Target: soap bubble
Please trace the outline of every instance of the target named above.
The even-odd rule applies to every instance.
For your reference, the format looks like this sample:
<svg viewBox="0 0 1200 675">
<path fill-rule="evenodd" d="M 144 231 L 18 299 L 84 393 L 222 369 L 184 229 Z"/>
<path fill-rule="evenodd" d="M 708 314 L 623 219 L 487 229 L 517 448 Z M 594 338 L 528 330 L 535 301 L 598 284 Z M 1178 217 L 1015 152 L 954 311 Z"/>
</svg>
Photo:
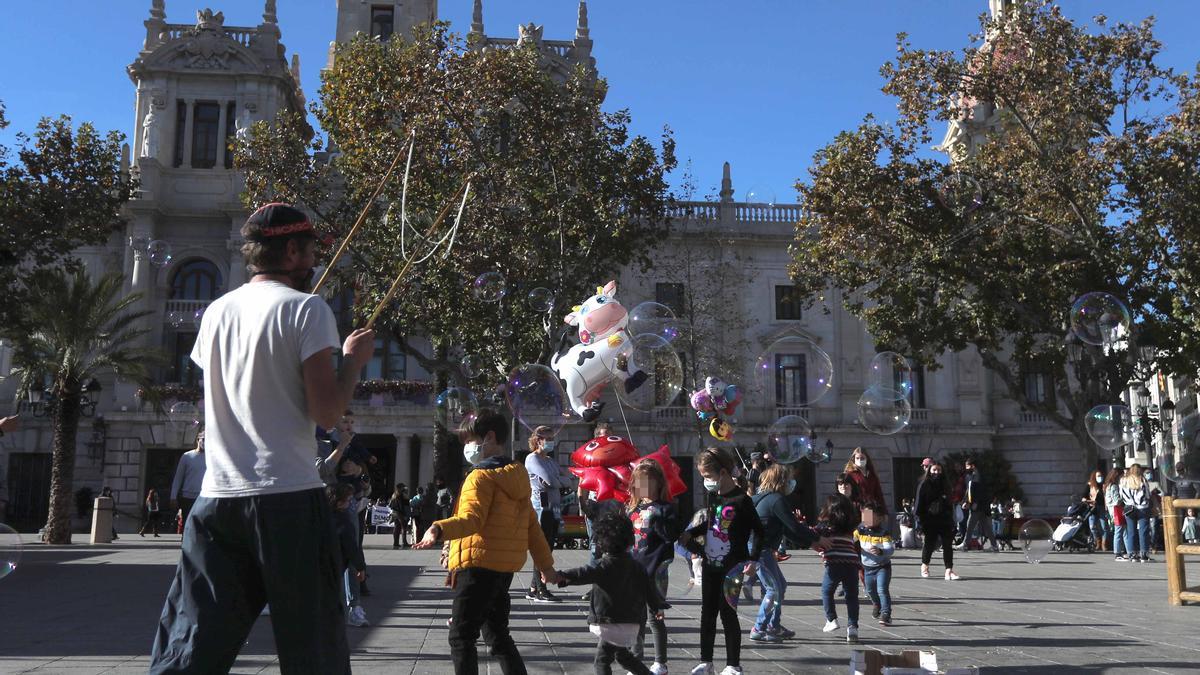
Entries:
<svg viewBox="0 0 1200 675">
<path fill-rule="evenodd" d="M 777 202 L 775 193 L 769 188 L 756 186 L 748 190 L 745 195 L 745 202 L 756 205 L 765 205 L 772 208 L 775 207 Z"/>
<path fill-rule="evenodd" d="M 1072 304 L 1070 320 L 1072 333 L 1085 343 L 1096 346 L 1112 344 L 1120 338 L 1128 334 L 1131 321 L 1129 309 L 1120 299 L 1108 293 L 1100 292 L 1093 292 L 1082 295 Z"/>
<path fill-rule="evenodd" d="M 773 400 L 777 406 L 811 406 L 827 394 L 833 387 L 833 368 L 832 361 L 828 354 L 811 340 L 802 336 L 792 335 L 776 340 L 757 358 L 755 366 L 755 388 L 769 402 Z"/>
<path fill-rule="evenodd" d="M 185 322 L 183 313 L 179 311 L 169 311 L 167 314 L 167 323 L 173 328 L 181 328 Z"/>
<path fill-rule="evenodd" d="M 451 387 L 437 395 L 435 402 L 435 417 L 438 423 L 450 430 L 456 430 L 463 420 L 476 414 L 479 407 L 477 398 L 471 390 L 463 387 Z"/>
<path fill-rule="evenodd" d="M 1034 519 L 1027 522 L 1022 526 L 1019 536 L 1023 552 L 1027 561 L 1033 564 L 1039 563 L 1046 557 L 1053 547 L 1052 535 L 1054 530 L 1046 521 L 1039 519 Z"/>
<path fill-rule="evenodd" d="M 22 541 L 20 535 L 12 528 L 0 522 L 0 580 L 16 570 L 20 563 L 22 552 Z"/>
<path fill-rule="evenodd" d="M 798 415 L 785 415 L 769 426 L 766 445 L 768 452 L 775 462 L 782 464 L 790 464 L 806 459 L 820 464 L 820 452 L 814 446 L 811 427 L 805 419 Z"/>
<path fill-rule="evenodd" d="M 496 329 L 497 335 L 502 338 L 508 338 L 512 337 L 514 331 L 512 326 L 508 321 L 504 321 L 497 324 Z"/>
<path fill-rule="evenodd" d="M 469 354 L 463 356 L 460 361 L 460 369 L 465 378 L 471 379 L 475 377 L 480 373 L 479 358 Z"/>
<path fill-rule="evenodd" d="M 1179 432 L 1173 445 L 1168 445 L 1166 452 L 1162 454 L 1159 463 L 1160 473 L 1175 481 L 1185 481 L 1200 482 L 1200 413 L 1193 412 L 1179 420 Z"/>
<path fill-rule="evenodd" d="M 154 240 L 149 242 L 146 251 L 149 262 L 153 265 L 161 267 L 169 264 L 172 259 L 172 253 L 170 243 L 164 240 Z"/>
<path fill-rule="evenodd" d="M 669 307 L 656 302 L 643 302 L 634 307 L 629 315 L 628 330 L 633 336 L 656 335 L 669 342 L 673 342 L 683 334 L 683 324 Z"/>
<path fill-rule="evenodd" d="M 655 334 L 647 334 L 638 339 L 627 341 L 613 363 L 611 388 L 623 405 L 645 413 L 659 407 L 674 405 L 682 389 L 683 383 L 683 370 L 681 360 L 671 345 Z"/>
<path fill-rule="evenodd" d="M 962 172 L 955 172 L 943 179 L 937 188 L 938 199 L 944 206 L 958 217 L 962 217 L 971 213 L 983 205 L 984 194 L 981 185 L 974 177 Z"/>
<path fill-rule="evenodd" d="M 908 398 L 913 390 L 913 369 L 905 357 L 895 352 L 887 351 L 878 353 L 872 358 L 868 374 L 868 387 L 882 387 L 893 391 L 901 398 Z"/>
<path fill-rule="evenodd" d="M 879 435 L 891 435 L 897 433 L 907 427 L 911 420 L 912 410 L 908 399 L 895 390 L 887 387 L 873 386 L 866 390 L 858 401 L 858 419 L 865 429 Z"/>
<path fill-rule="evenodd" d="M 500 272 L 492 271 L 483 273 L 476 277 L 472 284 L 473 295 L 480 301 L 489 303 L 498 302 L 507 294 L 507 286 L 505 278 Z"/>
<path fill-rule="evenodd" d="M 543 287 L 536 287 L 527 293 L 527 301 L 531 309 L 536 312 L 548 312 L 552 310 L 555 302 L 555 294 L 550 290 Z"/>
<path fill-rule="evenodd" d="M 135 251 L 140 252 L 145 252 L 149 245 L 150 241 L 148 237 L 142 236 L 130 236 L 127 241 L 130 248 Z"/>
<path fill-rule="evenodd" d="M 1099 447 L 1108 450 L 1114 450 L 1130 443 L 1135 439 L 1137 431 L 1133 415 L 1129 407 L 1124 405 L 1098 405 L 1089 410 L 1085 417 L 1085 428 L 1088 434 Z"/>
<path fill-rule="evenodd" d="M 186 401 L 179 401 L 172 404 L 168 410 L 168 418 L 172 424 L 180 427 L 199 426 L 202 421 L 201 413 L 196 404 Z"/>
<path fill-rule="evenodd" d="M 539 426 L 547 426 L 551 428 L 550 437 L 555 436 L 569 418 L 569 408 L 566 395 L 556 373 L 544 365 L 527 363 L 512 370 L 504 388 L 506 401 L 515 418 L 527 429 L 531 432 Z"/>
<path fill-rule="evenodd" d="M 656 570 L 654 578 L 657 588 L 662 598 L 666 599 L 669 583 L 669 573 L 671 564 L 673 559 L 669 559 L 662 562 Z"/>
<path fill-rule="evenodd" d="M 736 610 L 744 583 L 744 575 L 742 567 L 739 565 L 727 574 L 723 583 L 723 591 L 726 602 Z"/>
</svg>

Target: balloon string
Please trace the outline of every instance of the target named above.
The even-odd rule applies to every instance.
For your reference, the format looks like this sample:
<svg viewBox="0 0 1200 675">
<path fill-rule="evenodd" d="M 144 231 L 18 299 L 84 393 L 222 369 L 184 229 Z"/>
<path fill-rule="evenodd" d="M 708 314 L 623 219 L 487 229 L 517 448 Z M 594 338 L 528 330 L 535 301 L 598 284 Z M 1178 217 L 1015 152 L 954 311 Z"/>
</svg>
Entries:
<svg viewBox="0 0 1200 675">
<path fill-rule="evenodd" d="M 618 405 L 626 431 L 626 437 L 632 444 L 632 435 L 623 407 L 620 397 L 616 395 L 614 390 L 614 397 L 616 398 Z"/>
</svg>

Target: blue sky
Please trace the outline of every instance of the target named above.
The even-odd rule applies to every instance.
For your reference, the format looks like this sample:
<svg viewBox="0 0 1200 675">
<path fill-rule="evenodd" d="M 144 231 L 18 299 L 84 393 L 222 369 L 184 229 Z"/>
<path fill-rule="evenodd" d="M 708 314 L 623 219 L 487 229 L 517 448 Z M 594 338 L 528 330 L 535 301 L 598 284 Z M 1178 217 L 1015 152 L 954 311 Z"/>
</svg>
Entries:
<svg viewBox="0 0 1200 675">
<path fill-rule="evenodd" d="M 795 200 L 794 181 L 804 175 L 814 151 L 870 112 L 892 118 L 895 104 L 880 93 L 879 66 L 894 54 L 895 34 L 905 30 L 916 46 L 949 49 L 963 46 L 987 0 L 593 0 L 590 4 L 590 25 L 599 69 L 611 84 L 607 107 L 631 109 L 636 131 L 656 138 L 665 123 L 675 131 L 681 161 L 692 160 L 701 196 L 719 181 L 722 161 L 730 161 L 739 200 L 752 186 L 774 192 L 781 201 Z M 0 41 L 0 95 L 13 126 L 0 134 L 0 141 L 11 145 L 15 131 L 31 129 L 41 115 L 66 113 L 104 129 L 132 130 L 134 90 L 124 70 L 140 50 L 151 0 L 23 2 L 5 13 L 5 38 Z M 1194 28 L 1200 24 L 1200 4 L 1191 0 L 1063 0 L 1066 14 L 1083 21 L 1100 12 L 1115 20 L 1138 20 L 1152 14 L 1158 18 L 1157 35 L 1164 42 L 1163 61 L 1181 70 L 1194 70 L 1200 51 Z M 278 0 L 279 20 L 288 53 L 300 53 L 306 94 L 315 97 L 336 17 L 336 0 Z M 517 24 L 533 21 L 544 25 L 546 39 L 571 39 L 576 21 L 577 0 L 484 0 L 485 24 L 489 35 L 515 36 Z M 196 10 L 208 6 L 224 11 L 228 25 L 257 25 L 262 18 L 260 0 L 166 0 L 168 22 L 193 22 Z M 469 27 L 472 0 L 440 0 L 441 16 L 462 33 Z"/>
</svg>

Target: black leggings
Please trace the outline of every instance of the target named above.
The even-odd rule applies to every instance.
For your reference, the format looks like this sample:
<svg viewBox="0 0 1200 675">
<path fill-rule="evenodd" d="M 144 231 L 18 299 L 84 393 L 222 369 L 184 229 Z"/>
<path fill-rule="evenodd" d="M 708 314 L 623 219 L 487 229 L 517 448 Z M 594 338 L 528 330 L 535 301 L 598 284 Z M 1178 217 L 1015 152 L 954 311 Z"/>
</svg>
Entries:
<svg viewBox="0 0 1200 675">
<path fill-rule="evenodd" d="M 723 586 L 726 576 L 731 567 L 725 569 L 704 565 L 702 576 L 702 603 L 700 637 L 702 662 L 712 662 L 716 632 L 716 619 L 719 612 L 722 623 L 725 641 L 727 666 L 740 666 L 741 632 L 737 612 L 725 599 Z"/>
<path fill-rule="evenodd" d="M 943 527 L 936 529 L 923 530 L 924 540 L 922 551 L 922 563 L 926 565 L 930 563 L 932 555 L 940 539 L 942 546 L 944 565 L 948 570 L 953 568 L 953 525 L 948 523 Z"/>
<path fill-rule="evenodd" d="M 403 544 L 406 548 L 409 544 L 408 539 L 408 517 L 400 517 L 393 524 L 393 546 L 399 546 L 401 538 L 403 536 Z"/>
<path fill-rule="evenodd" d="M 662 664 L 667 664 L 667 630 L 663 619 L 654 618 L 651 609 L 651 614 L 648 618 L 649 627 L 653 637 L 655 657 L 654 662 Z M 644 657 L 644 645 L 647 623 L 642 623 L 634 655 L 640 659 Z"/>
</svg>

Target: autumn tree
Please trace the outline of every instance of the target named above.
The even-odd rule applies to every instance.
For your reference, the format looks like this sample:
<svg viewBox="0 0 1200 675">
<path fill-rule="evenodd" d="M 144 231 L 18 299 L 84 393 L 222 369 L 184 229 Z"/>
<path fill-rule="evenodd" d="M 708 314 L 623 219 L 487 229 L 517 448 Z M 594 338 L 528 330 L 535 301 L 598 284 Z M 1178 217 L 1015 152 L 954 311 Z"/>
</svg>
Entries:
<svg viewBox="0 0 1200 675">
<path fill-rule="evenodd" d="M 274 197 L 300 202 L 322 215 L 337 236 L 345 233 L 401 149 L 413 138 L 416 145 L 405 193 L 402 166 L 385 186 L 353 248 L 353 263 L 339 268 L 335 287 L 353 288 L 358 317 L 372 312 L 405 262 L 402 252 L 411 257 L 430 248 L 420 235 L 468 176 L 473 176 L 465 216 L 448 256 L 437 255 L 415 267 L 396 302 L 387 307 L 379 322 L 408 355 L 436 377 L 438 390 L 451 381 L 468 381 L 454 356 L 468 354 L 480 367 L 472 383 L 482 390 L 496 386 L 510 368 L 523 362 L 545 361 L 554 348 L 564 314 L 627 265 L 649 265 L 648 250 L 665 232 L 666 173 L 675 166 L 673 137 L 665 130 L 659 147 L 629 132 L 630 113 L 602 111 L 606 83 L 582 67 L 556 80 L 534 43 L 509 49 L 469 45 L 439 24 L 417 29 L 410 40 L 379 41 L 361 37 L 338 48 L 334 65 L 324 73 L 320 96 L 310 109 L 325 138 L 313 141 L 306 121 L 298 115 L 282 116 L 270 125 L 262 123 L 238 150 L 237 163 L 247 174 L 246 201 L 252 205 Z M 506 281 L 507 296 L 499 303 L 482 302 L 471 291 L 471 281 L 484 272 L 500 272 Z M 549 312 L 529 306 L 527 292 L 540 287 L 553 290 L 556 301 Z M 435 472 L 444 474 L 442 444 L 435 441 Z M 426 335 L 434 346 L 428 353 L 412 340 Z"/>
<path fill-rule="evenodd" d="M 947 350 L 976 349 L 1011 398 L 1070 431 L 1085 449 L 1085 465 L 1094 468 L 1096 455 L 1083 423 L 1093 405 L 1119 402 L 1131 382 L 1154 371 L 1194 374 L 1200 337 L 1200 249 L 1200 99 L 1196 74 L 1179 74 L 1162 65 L 1151 18 L 1135 26 L 1096 17 L 1091 33 L 1047 1 L 1024 3 L 996 18 L 980 17 L 981 31 L 961 53 L 916 49 L 901 33 L 895 58 L 882 67 L 883 91 L 897 100 L 898 119 L 888 124 L 871 116 L 818 151 L 807 178 L 797 183 L 804 214 L 797 227 L 792 275 L 801 287 L 814 295 L 829 284 L 845 291 L 847 309 L 863 320 L 878 342 L 934 365 L 933 359 Z M 1084 358 L 1068 360 L 1069 312 L 1075 298 L 1092 291 L 1108 292 L 1127 302 L 1135 319 L 1126 338 L 1105 346 L 1083 345 Z M 983 114 L 995 122 L 966 153 L 957 145 L 953 164 L 930 152 L 935 128 L 975 121 Z M 1035 401 L 1026 396 L 1023 377 L 1034 372 L 1052 376 L 1054 396 Z M 948 180 L 981 187 L 979 198 L 939 200 L 938 191 Z M 1154 345 L 1152 368 L 1138 364 L 1138 346 Z"/>
</svg>

